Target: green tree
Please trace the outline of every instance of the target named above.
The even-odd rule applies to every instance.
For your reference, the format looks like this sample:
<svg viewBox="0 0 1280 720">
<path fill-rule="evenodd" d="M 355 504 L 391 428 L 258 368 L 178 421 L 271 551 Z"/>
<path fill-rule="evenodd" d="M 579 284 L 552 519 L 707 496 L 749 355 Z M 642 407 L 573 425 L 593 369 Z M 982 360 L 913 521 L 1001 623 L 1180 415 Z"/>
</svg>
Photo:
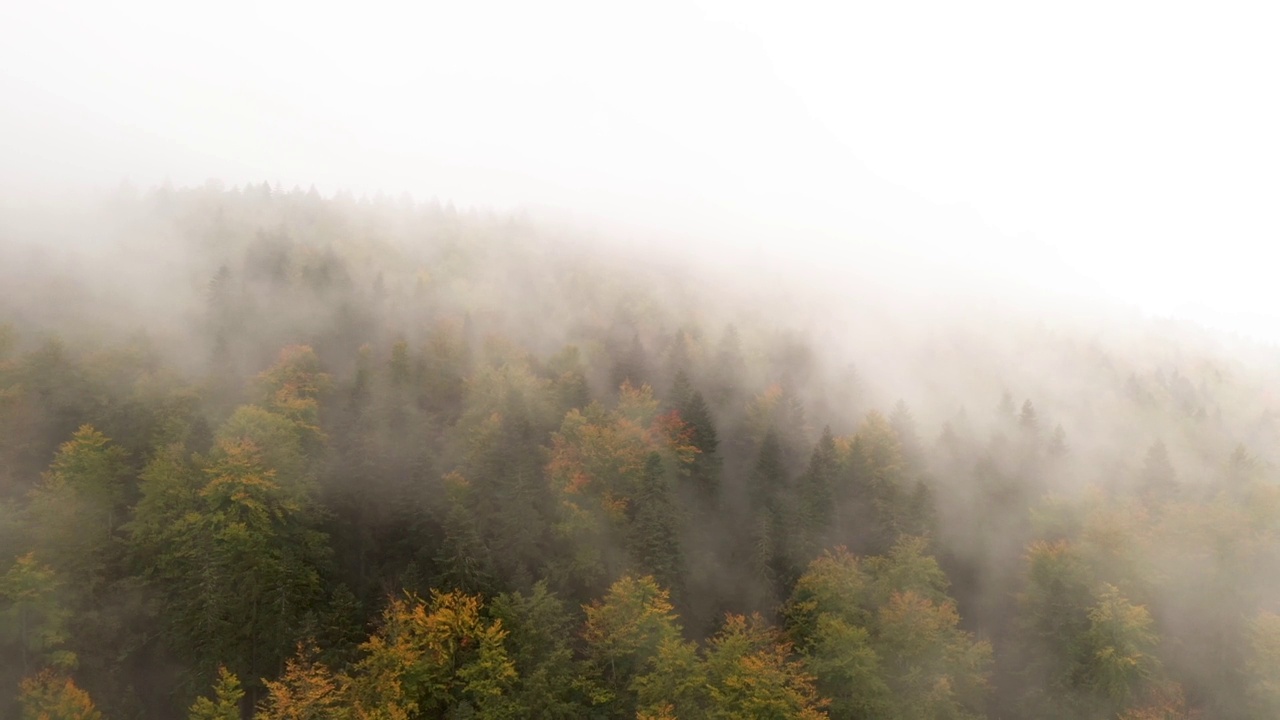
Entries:
<svg viewBox="0 0 1280 720">
<path fill-rule="evenodd" d="M 324 536 L 312 528 L 312 521 L 275 480 L 275 472 L 264 468 L 261 454 L 251 442 L 222 441 L 205 471 L 206 481 L 191 506 L 174 524 L 150 580 L 163 597 L 167 639 L 175 649 L 193 660 L 197 672 L 210 674 L 222 663 L 242 677 L 269 677 L 282 664 L 285 654 L 303 632 L 309 613 L 323 597 L 321 573 L 327 562 L 328 551 Z"/>
<path fill-rule="evenodd" d="M 678 526 L 678 511 L 669 486 L 664 477 L 661 456 L 655 451 L 648 455 L 633 506 L 633 517 L 630 530 L 632 555 L 636 566 L 641 573 L 653 576 L 659 584 L 669 589 L 679 598 L 683 575 L 683 565 Z"/>
<path fill-rule="evenodd" d="M 880 657 L 876 651 L 869 630 L 850 623 L 836 614 L 823 614 L 818 617 L 805 658 L 808 667 L 815 677 L 816 686 L 822 697 L 830 699 L 830 711 L 833 717 L 857 720 L 891 717 L 893 695 L 885 679 Z"/>
<path fill-rule="evenodd" d="M 463 502 L 485 547 L 501 587 L 527 589 L 547 573 L 548 562 L 557 558 L 553 526 L 560 509 L 544 472 L 545 453 L 541 445 L 557 420 L 549 382 L 536 376 L 524 361 L 482 369 L 468 383 L 462 418 L 452 431 L 452 443 L 459 458 L 455 471 L 467 481 L 466 493 L 448 495 Z"/>
<path fill-rule="evenodd" d="M 946 580 L 935 560 L 926 554 L 923 538 L 903 537 L 887 556 L 859 560 L 843 549 L 827 553 L 812 562 L 798 582 L 782 613 L 788 630 L 816 677 L 817 688 L 832 701 L 832 711 L 839 717 L 864 718 L 971 718 L 980 716 L 987 695 L 992 647 L 958 628 L 959 618 L 954 602 L 945 594 Z"/>
<path fill-rule="evenodd" d="M 981 717 L 988 685 L 988 674 L 993 650 L 989 644 L 979 641 L 958 628 L 959 618 L 953 602 L 936 603 L 912 590 L 895 593 L 880 607 L 875 620 L 876 646 L 883 661 L 886 682 L 892 693 L 895 717 L 937 720 Z"/>
<path fill-rule="evenodd" d="M 872 601 L 871 580 L 859 559 L 841 547 L 827 551 L 812 561 L 797 581 L 790 597 L 784 606 L 782 614 L 789 633 L 802 651 L 810 649 L 820 640 L 819 623 L 824 616 L 835 618 L 852 627 L 863 627 L 869 623 Z"/>
<path fill-rule="evenodd" d="M 900 536 L 885 556 L 877 556 L 866 559 L 865 566 L 871 577 L 870 590 L 870 603 L 876 607 L 884 606 L 893 594 L 910 591 L 934 603 L 945 604 L 949 599 L 947 593 L 949 583 L 936 558 L 929 554 L 929 544 L 926 538 L 915 536 Z"/>
<path fill-rule="evenodd" d="M 499 595 L 490 604 L 490 614 L 508 633 L 505 643 L 516 672 L 517 679 L 509 694 L 510 705 L 519 716 L 566 720 L 582 717 L 585 708 L 595 701 L 600 690 L 587 678 L 587 670 L 576 657 L 571 643 L 574 620 L 563 603 L 550 592 L 545 581 L 537 583 L 528 594 L 517 592 Z"/>
<path fill-rule="evenodd" d="M 201 697 L 196 700 L 189 709 L 188 720 L 241 720 L 241 704 L 244 694 L 237 677 L 224 667 L 219 667 L 218 676 L 213 688 L 213 698 Z"/>
<path fill-rule="evenodd" d="M 31 498 L 30 513 L 36 546 L 43 557 L 75 583 L 91 586 L 101 572 L 111 550 L 111 542 L 125 515 L 127 458 L 121 449 L 112 445 L 109 439 L 91 426 L 84 425 L 66 442 L 62 444 Z"/>
<path fill-rule="evenodd" d="M 839 470 L 839 460 L 834 438 L 828 426 L 812 451 L 808 466 L 797 480 L 796 489 L 798 509 L 797 516 L 797 527 L 801 536 L 797 544 L 797 561 L 803 565 L 818 555 L 829 536 L 834 514 L 834 487 Z"/>
<path fill-rule="evenodd" d="M 662 641 L 647 670 L 636 676 L 632 684 L 638 706 L 637 717 L 676 718 L 683 720 L 701 720 L 708 717 L 709 705 L 707 668 L 696 643 L 686 641 L 679 637 L 671 637 Z"/>
<path fill-rule="evenodd" d="M 856 441 L 851 447 L 850 467 L 853 477 L 846 490 L 854 495 L 852 502 L 863 505 L 856 515 L 864 524 L 861 534 L 867 538 L 865 545 L 872 555 L 886 552 L 901 534 L 925 534 L 931 525 L 932 508 L 924 485 L 909 475 L 899 439 L 891 424 L 880 413 L 873 411 L 866 416 L 856 435 Z"/>
<path fill-rule="evenodd" d="M 689 480 L 694 488 L 698 500 L 709 510 L 718 504 L 723 460 L 719 452 L 719 439 L 710 411 L 700 391 L 693 389 L 682 370 L 676 376 L 672 390 L 673 406 L 689 431 L 688 443 L 698 451 L 689 466 Z"/>
<path fill-rule="evenodd" d="M 259 375 L 256 382 L 258 400 L 261 406 L 270 411 L 282 415 L 295 423 L 304 449 L 311 452 L 318 451 L 328 439 L 320 426 L 320 398 L 331 388 L 331 377 L 320 370 L 320 362 L 313 349 L 305 345 L 292 345 L 282 349 L 275 364 Z"/>
<path fill-rule="evenodd" d="M 1070 678 L 1074 670 L 1077 643 L 1089 627 L 1088 608 L 1092 604 L 1091 579 L 1088 569 L 1074 548 L 1067 541 L 1049 542 L 1039 541 L 1029 546 L 1026 557 L 1026 576 L 1024 587 L 1018 598 L 1020 639 L 1027 646 L 1023 648 L 1025 685 L 1029 690 L 1025 699 L 1032 713 L 1049 712 L 1048 708 L 1061 706 L 1062 697 L 1072 690 Z"/>
<path fill-rule="evenodd" d="M 596 403 L 582 411 L 570 410 L 553 436 L 545 476 L 559 502 L 556 520 L 556 539 L 571 551 L 568 557 L 560 557 L 550 573 L 557 581 L 556 587 L 584 593 L 586 597 L 596 594 L 605 579 L 625 570 L 625 556 L 617 557 L 607 551 L 612 546 L 636 549 L 632 524 L 637 518 L 637 502 L 645 482 L 645 470 L 651 453 L 658 453 L 666 467 L 675 467 L 677 476 L 687 466 L 697 451 L 688 445 L 684 426 L 676 416 L 658 413 L 658 404 L 648 387 L 622 386 L 617 407 L 609 412 Z M 655 493 L 661 486 L 650 482 L 647 503 L 664 502 Z M 643 519 L 665 525 L 669 520 L 658 518 L 646 511 Z"/>
<path fill-rule="evenodd" d="M 1088 611 L 1089 626 L 1078 641 L 1078 662 L 1074 679 L 1077 684 L 1098 696 L 1110 711 L 1117 712 L 1135 704 L 1147 684 L 1155 678 L 1160 665 L 1155 655 L 1157 637 L 1153 628 L 1153 619 L 1144 607 L 1130 603 L 1115 586 L 1104 584 L 1097 594 L 1097 601 Z"/>
<path fill-rule="evenodd" d="M 75 654 L 62 648 L 68 639 L 67 626 L 70 614 L 59 596 L 59 584 L 54 570 L 38 562 L 34 553 L 28 553 L 17 558 L 14 564 L 0 579 L 0 629 L 6 645 L 16 648 L 16 661 L 24 675 L 36 662 L 67 668 L 75 665 Z"/>
<path fill-rule="evenodd" d="M 468 481 L 458 473 L 452 473 L 445 478 L 448 505 L 442 527 L 443 535 L 434 559 L 439 572 L 437 583 L 445 589 L 458 590 L 469 593 L 492 592 L 498 585 L 497 573 L 494 559 L 481 533 L 471 509 L 475 502 L 469 498 L 474 491 Z"/>
<path fill-rule="evenodd" d="M 139 478 L 138 485 L 139 498 L 130 520 L 125 526 L 132 562 L 139 573 L 144 575 L 153 572 L 159 559 L 176 539 L 174 531 L 186 514 L 199 504 L 199 492 L 202 486 L 198 470 L 190 465 L 183 446 L 171 445 L 161 449 L 148 461 Z"/>
<path fill-rule="evenodd" d="M 569 345 L 547 361 L 546 368 L 552 379 L 552 389 L 557 401 L 558 410 L 562 414 L 574 409 L 585 408 L 590 402 L 590 392 L 580 350 L 577 346 Z"/>
<path fill-rule="evenodd" d="M 287 417 L 256 405 L 247 405 L 238 407 L 227 420 L 217 430 L 216 439 L 219 444 L 250 443 L 255 447 L 265 468 L 273 472 L 278 484 L 297 500 L 314 491 L 312 479 L 308 467 L 310 463 L 302 443 L 302 436 L 299 426 Z"/>
<path fill-rule="evenodd" d="M 749 511 L 750 542 L 752 550 L 752 565 L 757 576 L 775 598 L 781 596 L 794 580 L 795 571 L 790 556 L 788 543 L 793 526 L 791 508 L 787 500 L 788 480 L 782 457 L 782 447 L 775 432 L 768 431 L 762 440 L 756 462 L 748 481 L 747 496 Z"/>
</svg>

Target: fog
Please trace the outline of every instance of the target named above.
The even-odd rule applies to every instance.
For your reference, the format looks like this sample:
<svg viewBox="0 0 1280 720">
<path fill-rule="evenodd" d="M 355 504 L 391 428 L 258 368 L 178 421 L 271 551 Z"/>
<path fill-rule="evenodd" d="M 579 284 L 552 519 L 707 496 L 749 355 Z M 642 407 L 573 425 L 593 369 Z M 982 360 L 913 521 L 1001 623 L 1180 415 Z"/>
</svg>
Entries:
<svg viewBox="0 0 1280 720">
<path fill-rule="evenodd" d="M 1073 4 L 1069 9 L 1028 8 L 1019 3 L 852 5 L 806 3 L 784 9 L 749 3 L 648 3 L 642 8 L 608 8 L 587 2 L 370 4 L 358 10 L 297 3 L 228 3 L 192 10 L 161 3 L 58 3 L 15 5 L 0 28 L 1 179 L 10 193 L 130 180 L 140 185 L 262 182 L 371 195 L 379 191 L 505 209 L 539 207 L 690 234 L 699 243 L 748 242 L 823 266 L 851 246 L 941 261 L 952 273 L 987 271 L 1045 286 L 1103 296 L 1143 310 L 1275 339 L 1266 263 L 1255 261 L 1258 244 L 1275 240 L 1278 221 L 1265 202 L 1277 194 L 1279 100 L 1263 89 L 1275 83 L 1277 11 L 1267 3 L 1232 3 L 1216 8 L 1143 2 Z"/>
<path fill-rule="evenodd" d="M 433 717 L 751 717 L 728 694 L 727 636 L 778 662 L 797 718 L 1261 718 L 1279 714 L 1280 553 L 1279 295 L 1272 275 L 1280 192 L 1280 10 L 1268 4 L 1072 3 L 645 3 L 555 3 L 370 3 L 334 8 L 301 3 L 32 3 L 0 10 L 0 656 L 0 715 L 83 686 L 109 717 L 284 718 L 314 679 L 348 718 L 380 706 Z M 377 649 L 395 640 L 397 597 L 431 613 L 466 615 L 464 596 L 479 599 L 442 695 L 388 696 Z M 644 622 L 667 622 L 627 653 L 628 622 L 600 629 L 631 592 L 650 593 Z M 245 685 L 219 716 L 196 710 L 223 666 Z M 761 630 L 735 630 L 734 614 L 760 613 Z"/>
</svg>

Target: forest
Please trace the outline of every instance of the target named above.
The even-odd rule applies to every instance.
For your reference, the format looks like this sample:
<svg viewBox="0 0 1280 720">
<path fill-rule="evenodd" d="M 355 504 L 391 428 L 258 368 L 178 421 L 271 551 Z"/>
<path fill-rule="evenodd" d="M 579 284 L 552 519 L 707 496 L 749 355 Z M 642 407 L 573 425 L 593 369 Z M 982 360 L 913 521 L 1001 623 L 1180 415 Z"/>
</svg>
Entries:
<svg viewBox="0 0 1280 720">
<path fill-rule="evenodd" d="M 1280 718 L 1280 420 L 1272 409 L 1280 386 L 1274 350 L 1187 327 L 1124 314 L 1064 313 L 1050 303 L 913 303 L 894 295 L 892 280 L 849 270 L 847 295 L 730 272 L 684 259 L 677 250 L 632 247 L 531 217 L 385 197 L 210 185 L 130 189 L 38 207 L 0 207 L 0 716 L 36 720 L 252 720 L 469 718 L 991 720 L 1012 718 L 1150 720 Z"/>
</svg>

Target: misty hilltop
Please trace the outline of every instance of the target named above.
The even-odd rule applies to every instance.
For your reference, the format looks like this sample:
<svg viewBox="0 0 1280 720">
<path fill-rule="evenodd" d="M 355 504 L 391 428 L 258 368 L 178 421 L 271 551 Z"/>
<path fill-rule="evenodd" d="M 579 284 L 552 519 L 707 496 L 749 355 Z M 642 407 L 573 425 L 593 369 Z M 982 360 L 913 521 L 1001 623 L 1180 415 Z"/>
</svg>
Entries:
<svg viewBox="0 0 1280 720">
<path fill-rule="evenodd" d="M 1280 376 L 1275 348 L 1202 328 L 1028 290 L 950 278 L 849 242 L 837 257 L 787 264 L 722 243 L 704 247 L 531 213 L 501 213 L 427 201 L 212 183 L 11 203 L 0 210 L 0 715 L 36 718 L 897 718 L 1263 718 L 1280 716 L 1280 514 Z"/>
</svg>

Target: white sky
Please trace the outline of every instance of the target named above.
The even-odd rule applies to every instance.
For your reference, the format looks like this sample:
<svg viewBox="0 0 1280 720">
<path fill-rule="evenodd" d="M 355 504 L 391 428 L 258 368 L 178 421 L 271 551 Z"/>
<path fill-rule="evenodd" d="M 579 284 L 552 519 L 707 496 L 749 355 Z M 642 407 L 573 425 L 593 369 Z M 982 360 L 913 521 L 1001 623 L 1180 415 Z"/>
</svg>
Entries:
<svg viewBox="0 0 1280 720">
<path fill-rule="evenodd" d="M 1274 269 L 1280 225 L 1280 2 L 808 2 L 548 2 L 282 3 L 237 1 L 213 3 L 0 2 L 0 189 L 13 193 L 77 183 L 198 184 L 213 176 L 233 185 L 248 181 L 433 196 L 468 204 L 557 207 L 750 247 L 755 256 L 797 258 L 830 272 L 869 253 L 900 259 L 936 279 L 956 269 L 1016 278 L 1057 289 L 1082 287 L 1157 314 L 1169 313 L 1280 340 L 1280 295 Z"/>
</svg>

